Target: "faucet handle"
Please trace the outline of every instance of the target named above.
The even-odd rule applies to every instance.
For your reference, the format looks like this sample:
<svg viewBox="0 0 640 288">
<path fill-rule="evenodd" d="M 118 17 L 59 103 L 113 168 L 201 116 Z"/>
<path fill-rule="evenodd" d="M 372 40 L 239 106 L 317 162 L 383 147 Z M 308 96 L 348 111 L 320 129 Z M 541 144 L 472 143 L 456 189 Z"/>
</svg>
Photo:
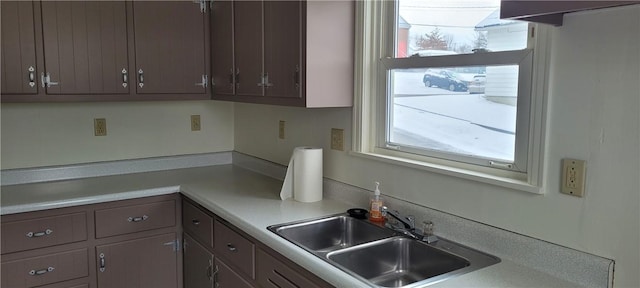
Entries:
<svg viewBox="0 0 640 288">
<path fill-rule="evenodd" d="M 432 221 L 424 221 L 422 222 L 423 226 L 423 241 L 429 244 L 439 241 L 437 236 L 433 234 L 434 229 L 434 225 Z"/>
</svg>

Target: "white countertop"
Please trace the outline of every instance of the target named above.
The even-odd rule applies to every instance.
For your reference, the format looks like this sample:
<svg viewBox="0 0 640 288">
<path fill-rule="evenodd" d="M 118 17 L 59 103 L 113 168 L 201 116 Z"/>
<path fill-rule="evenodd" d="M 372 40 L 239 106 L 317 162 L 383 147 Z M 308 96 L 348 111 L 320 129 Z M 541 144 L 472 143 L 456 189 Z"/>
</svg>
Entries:
<svg viewBox="0 0 640 288">
<path fill-rule="evenodd" d="M 216 166 L 141 173 L 29 184 L 6 186 L 1 187 L 0 211 L 1 215 L 110 201 L 181 192 L 265 244 L 331 284 L 340 287 L 366 287 L 366 284 L 269 231 L 265 228 L 271 225 L 312 218 L 344 212 L 351 207 L 345 203 L 329 199 L 313 203 L 302 203 L 291 200 L 280 201 L 279 193 L 283 182 L 233 165 Z M 436 284 L 429 287 L 579 287 L 574 284 L 504 259 L 500 263 Z"/>
</svg>

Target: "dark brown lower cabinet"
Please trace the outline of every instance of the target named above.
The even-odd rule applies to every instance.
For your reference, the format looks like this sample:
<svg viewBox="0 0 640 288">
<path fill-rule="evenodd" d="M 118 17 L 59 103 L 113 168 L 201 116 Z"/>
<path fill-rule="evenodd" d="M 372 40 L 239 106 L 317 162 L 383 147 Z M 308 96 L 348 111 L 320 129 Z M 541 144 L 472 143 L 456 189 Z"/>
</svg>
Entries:
<svg viewBox="0 0 640 288">
<path fill-rule="evenodd" d="M 184 243 L 183 258 L 184 263 L 183 267 L 184 287 L 187 288 L 207 288 L 205 287 L 214 288 L 214 280 L 213 276 L 214 270 L 214 255 L 203 246 L 192 238 L 192 237 L 185 233 L 183 238 Z"/>
<path fill-rule="evenodd" d="M 309 288 L 316 287 L 322 287 L 292 268 L 268 253 L 261 249 L 258 249 L 256 263 L 258 274 L 257 272 L 256 280 L 261 287 L 286 288 L 309 287 Z"/>
<path fill-rule="evenodd" d="M 182 249 L 178 249 L 181 229 L 181 199 L 179 195 L 174 194 L 135 199 L 7 215 L 0 217 L 0 255 L 0 288 L 113 288 L 182 288 Z"/>
<path fill-rule="evenodd" d="M 215 282 L 218 284 L 214 287 L 225 288 L 250 288 L 255 287 L 233 270 L 220 259 L 218 257 L 215 261 L 215 268 L 217 272 Z"/>
<path fill-rule="evenodd" d="M 272 287 L 287 288 L 302 287 L 306 288 L 323 287 L 334 287 L 268 247 L 231 224 L 195 203 L 187 198 L 183 198 L 184 209 L 183 219 L 186 224 L 199 223 L 211 223 L 201 219 L 210 218 L 214 219 L 213 230 L 214 244 L 201 242 L 203 237 L 197 238 L 189 233 L 194 233 L 193 227 L 185 228 L 184 239 L 183 264 L 184 288 L 204 288 L 209 287 L 230 288 Z M 200 214 L 208 214 L 206 218 Z"/>
<path fill-rule="evenodd" d="M 169 288 L 178 287 L 177 262 L 177 254 L 174 250 L 176 236 L 175 232 L 161 235 L 100 246 L 96 246 L 96 253 L 98 261 L 98 287 L 105 288 L 140 287 L 141 288 L 149 287 L 160 288 L 164 287 Z"/>
</svg>

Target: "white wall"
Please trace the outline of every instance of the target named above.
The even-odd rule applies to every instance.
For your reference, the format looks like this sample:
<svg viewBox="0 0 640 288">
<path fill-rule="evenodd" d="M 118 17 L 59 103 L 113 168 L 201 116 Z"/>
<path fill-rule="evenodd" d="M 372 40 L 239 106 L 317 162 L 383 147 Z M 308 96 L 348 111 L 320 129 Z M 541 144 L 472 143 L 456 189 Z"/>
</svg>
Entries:
<svg viewBox="0 0 640 288">
<path fill-rule="evenodd" d="M 138 158 L 224 151 L 233 150 L 233 104 L 225 102 L 203 101 L 166 101 L 168 102 L 72 103 L 40 103 L 12 104 L 2 103 L 1 108 L 1 157 L 0 168 L 6 169 L 58 165 Z M 108 136 L 94 137 L 93 118 L 106 118 Z M 193 133 L 190 129 L 190 115 L 201 115 L 201 131 Z"/>
<path fill-rule="evenodd" d="M 347 137 L 346 146 L 350 147 L 352 113 L 350 109 L 300 109 L 247 104 L 235 104 L 235 150 L 286 165 L 293 147 L 303 145 L 314 145 L 325 147 L 325 177 L 372 190 L 374 180 L 381 180 L 384 193 L 423 205 L 519 233 L 616 260 L 614 287 L 640 287 L 640 133 L 640 5 L 619 8 L 566 15 L 564 26 L 554 29 L 549 99 L 548 142 L 546 154 L 546 195 L 536 195 L 392 165 L 352 156 L 346 153 L 329 149 L 331 128 L 343 128 Z M 581 199 L 559 193 L 561 158 L 576 158 L 587 160 L 586 197 Z M 287 120 L 286 140 L 278 140 L 278 120 Z"/>
</svg>

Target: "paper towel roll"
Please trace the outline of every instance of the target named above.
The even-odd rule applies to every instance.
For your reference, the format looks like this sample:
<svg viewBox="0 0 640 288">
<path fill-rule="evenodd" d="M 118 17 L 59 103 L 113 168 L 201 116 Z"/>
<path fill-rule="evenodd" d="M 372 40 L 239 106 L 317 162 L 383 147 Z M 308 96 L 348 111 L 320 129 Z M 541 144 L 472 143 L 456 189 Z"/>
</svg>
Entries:
<svg viewBox="0 0 640 288">
<path fill-rule="evenodd" d="M 289 164 L 281 192 L 280 196 L 282 200 L 293 197 L 295 201 L 304 202 L 313 202 L 322 200 L 323 195 L 322 174 L 323 176 L 322 152 L 322 148 L 306 147 L 296 147 L 293 152 Z"/>
</svg>

